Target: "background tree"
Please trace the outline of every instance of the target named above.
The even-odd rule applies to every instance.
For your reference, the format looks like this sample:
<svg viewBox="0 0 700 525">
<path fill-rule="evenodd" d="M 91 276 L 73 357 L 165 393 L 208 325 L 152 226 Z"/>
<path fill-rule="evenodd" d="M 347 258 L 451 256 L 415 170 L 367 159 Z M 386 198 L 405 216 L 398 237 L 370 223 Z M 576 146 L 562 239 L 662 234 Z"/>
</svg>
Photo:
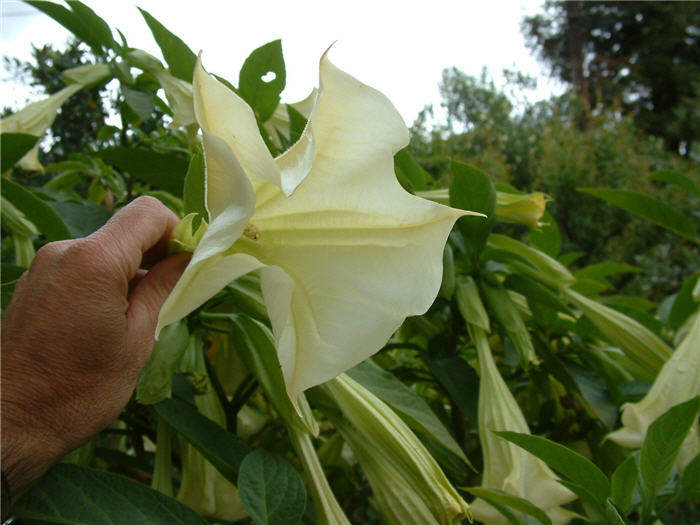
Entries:
<svg viewBox="0 0 700 525">
<path fill-rule="evenodd" d="M 105 124 L 109 114 L 103 103 L 104 85 L 81 90 L 71 98 L 70 104 L 66 104 L 57 116 L 51 128 L 52 143 L 48 150 L 40 152 L 40 160 L 45 164 L 58 161 L 75 152 L 83 152 L 93 150 L 98 142 L 98 132 Z M 54 94 L 65 87 L 66 83 L 61 73 L 68 69 L 95 62 L 94 54 L 74 39 L 67 43 L 65 50 L 54 49 L 50 44 L 32 48 L 32 60 L 24 62 L 18 59 L 5 57 L 5 68 L 15 76 L 22 78 L 28 85 L 41 89 L 41 96 Z"/>
<path fill-rule="evenodd" d="M 700 105 L 700 47 L 697 42 L 700 31 L 700 4 L 693 2 L 592 2 L 572 1 L 560 2 L 546 1 L 544 13 L 525 18 L 521 26 L 530 47 L 559 79 L 572 84 L 587 109 L 600 104 L 610 106 L 619 100 L 623 108 L 634 115 L 635 124 L 647 133 L 663 138 L 668 149 L 689 155 L 700 133 L 700 116 L 697 109 Z"/>
</svg>

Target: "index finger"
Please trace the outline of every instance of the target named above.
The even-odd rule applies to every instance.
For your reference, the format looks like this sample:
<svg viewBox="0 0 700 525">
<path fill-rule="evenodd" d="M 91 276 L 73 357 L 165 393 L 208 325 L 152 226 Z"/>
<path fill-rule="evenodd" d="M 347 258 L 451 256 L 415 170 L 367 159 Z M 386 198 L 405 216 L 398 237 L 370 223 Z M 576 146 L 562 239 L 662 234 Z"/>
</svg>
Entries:
<svg viewBox="0 0 700 525">
<path fill-rule="evenodd" d="M 136 199 L 120 210 L 101 228 L 87 238 L 97 241 L 101 246 L 110 260 L 118 266 L 127 280 L 131 280 L 136 274 L 141 264 L 145 252 L 160 252 L 165 255 L 170 234 L 172 230 L 178 222 L 178 217 L 157 199 L 149 196 L 141 196 Z"/>
</svg>

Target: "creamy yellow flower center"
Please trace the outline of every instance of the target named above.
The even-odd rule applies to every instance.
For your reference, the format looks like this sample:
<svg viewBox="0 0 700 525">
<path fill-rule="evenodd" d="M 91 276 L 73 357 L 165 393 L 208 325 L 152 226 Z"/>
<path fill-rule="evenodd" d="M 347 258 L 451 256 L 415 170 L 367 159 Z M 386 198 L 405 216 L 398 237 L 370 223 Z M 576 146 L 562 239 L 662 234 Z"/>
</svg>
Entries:
<svg viewBox="0 0 700 525">
<path fill-rule="evenodd" d="M 253 224 L 250 223 L 246 225 L 244 230 L 243 235 L 248 238 L 255 241 L 259 240 L 261 236 L 260 230 Z"/>
</svg>

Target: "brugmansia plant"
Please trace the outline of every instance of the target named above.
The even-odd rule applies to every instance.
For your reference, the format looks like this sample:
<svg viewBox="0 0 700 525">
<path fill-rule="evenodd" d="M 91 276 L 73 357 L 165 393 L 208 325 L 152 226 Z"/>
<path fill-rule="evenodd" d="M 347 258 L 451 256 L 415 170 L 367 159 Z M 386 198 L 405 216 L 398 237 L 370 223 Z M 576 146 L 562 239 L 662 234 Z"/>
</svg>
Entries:
<svg viewBox="0 0 700 525">
<path fill-rule="evenodd" d="M 158 340 L 133 397 L 118 422 L 66 458 L 14 507 L 17 517 L 52 523 L 167 523 L 344 524 L 566 523 L 577 520 L 617 524 L 696 519 L 700 468 L 697 428 L 699 397 L 698 275 L 690 277 L 657 318 L 647 300 L 615 294 L 609 276 L 639 269 L 614 261 L 571 270 L 575 255 L 562 254 L 558 227 L 545 212 L 547 196 L 498 185 L 478 167 L 453 160 L 449 188 L 442 187 L 411 157 L 406 126 L 388 98 L 334 66 L 327 51 L 320 56 L 319 84 L 303 102 L 281 104 L 286 72 L 279 40 L 254 50 L 244 64 L 236 85 L 205 70 L 206 52 L 199 57 L 146 11 L 140 10 L 166 62 L 114 39 L 111 28 L 85 4 L 29 1 L 90 47 L 94 61 L 63 72 L 66 88 L 2 120 L 2 306 L 7 306 L 15 282 L 43 242 L 85 236 L 100 227 L 114 211 L 141 194 L 156 196 L 182 218 L 171 239 L 170 251 L 192 251 L 192 260 L 159 314 Z M 120 124 L 99 131 L 108 145 L 41 167 L 37 145 L 68 98 L 84 88 L 114 83 Z M 697 233 L 677 224 L 672 228 L 698 243 Z M 676 173 L 685 188 L 697 188 L 692 180 Z"/>
</svg>

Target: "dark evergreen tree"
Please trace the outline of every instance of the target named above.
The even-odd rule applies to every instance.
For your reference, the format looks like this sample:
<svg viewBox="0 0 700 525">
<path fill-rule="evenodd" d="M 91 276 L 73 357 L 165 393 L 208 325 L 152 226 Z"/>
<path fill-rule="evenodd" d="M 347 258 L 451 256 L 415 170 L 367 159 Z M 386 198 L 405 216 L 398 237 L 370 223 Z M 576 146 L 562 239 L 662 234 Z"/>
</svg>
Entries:
<svg viewBox="0 0 700 525">
<path fill-rule="evenodd" d="M 700 133 L 700 6 L 699 2 L 618 2 L 612 1 L 590 2 L 577 1 L 556 2 L 547 0 L 544 13 L 525 18 L 521 26 L 528 44 L 551 69 L 553 75 L 572 84 L 588 109 L 600 104 L 607 106 L 618 104 L 634 115 L 636 125 L 646 132 L 664 139 L 669 150 L 689 154 Z"/>
</svg>

